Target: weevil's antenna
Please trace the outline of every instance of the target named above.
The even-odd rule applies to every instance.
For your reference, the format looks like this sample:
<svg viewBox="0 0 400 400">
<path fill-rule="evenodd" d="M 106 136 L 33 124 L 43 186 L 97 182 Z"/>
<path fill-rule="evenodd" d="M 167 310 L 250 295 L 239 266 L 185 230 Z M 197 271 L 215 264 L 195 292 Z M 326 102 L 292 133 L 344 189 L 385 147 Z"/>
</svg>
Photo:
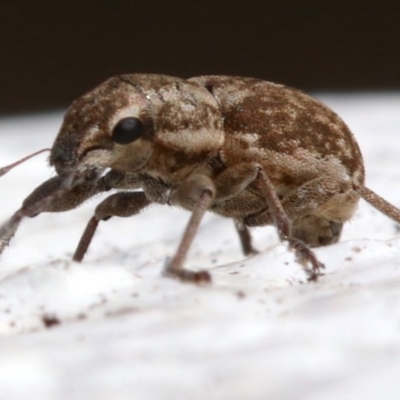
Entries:
<svg viewBox="0 0 400 400">
<path fill-rule="evenodd" d="M 10 171 L 10 170 L 24 162 L 33 157 L 37 155 L 46 151 L 50 151 L 52 149 L 48 148 L 44 148 L 29 155 L 24 157 L 21 159 L 7 166 L 0 168 L 0 177 L 4 175 Z"/>
</svg>

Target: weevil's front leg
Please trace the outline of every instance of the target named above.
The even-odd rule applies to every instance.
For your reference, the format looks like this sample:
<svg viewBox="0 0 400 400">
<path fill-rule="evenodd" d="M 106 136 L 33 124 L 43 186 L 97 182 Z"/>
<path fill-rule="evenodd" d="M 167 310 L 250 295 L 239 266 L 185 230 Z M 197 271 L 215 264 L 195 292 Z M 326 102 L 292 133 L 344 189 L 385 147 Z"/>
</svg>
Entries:
<svg viewBox="0 0 400 400">
<path fill-rule="evenodd" d="M 95 186 L 89 183 L 76 186 L 71 189 L 64 187 L 64 178 L 57 176 L 46 181 L 32 192 L 24 201 L 20 209 L 15 212 L 13 216 L 0 227 L 0 255 L 9 242 L 17 230 L 22 220 L 26 217 L 34 217 L 43 212 L 56 212 L 69 210 L 75 208 L 85 200 L 93 195 L 97 190 Z"/>
<path fill-rule="evenodd" d="M 20 209 L 15 212 L 13 216 L 0 227 L 0 255 L 12 239 L 21 222 L 26 216 L 32 218 L 43 212 L 61 212 L 73 209 L 94 195 L 122 185 L 133 187 L 136 183 L 124 174 L 113 170 L 98 180 L 90 180 L 86 181 L 83 179 L 81 183 L 69 187 L 66 183 L 67 177 L 56 176 L 46 181 L 35 189 L 24 201 Z"/>
<path fill-rule="evenodd" d="M 114 216 L 127 217 L 135 215 L 151 203 L 151 202 L 146 196 L 144 192 L 120 192 L 112 195 L 108 197 L 97 206 L 95 210 L 95 215 L 90 219 L 82 236 L 79 242 L 73 257 L 73 261 L 81 262 L 91 242 L 100 221 L 106 221 Z"/>
<path fill-rule="evenodd" d="M 192 210 L 192 215 L 187 225 L 177 250 L 172 258 L 167 264 L 165 268 L 165 275 L 177 278 L 183 281 L 201 284 L 211 282 L 211 275 L 206 271 L 191 271 L 184 268 L 183 265 L 190 247 L 196 234 L 202 218 L 207 210 L 209 209 L 215 195 L 215 187 L 212 181 L 207 177 L 203 175 L 193 175 L 183 182 L 177 190 L 172 195 L 169 203 L 179 205 Z"/>
<path fill-rule="evenodd" d="M 55 177 L 46 181 L 32 192 L 24 201 L 21 208 L 15 212 L 13 216 L 0 227 L 0 254 L 2 253 L 17 230 L 23 218 L 28 217 L 33 217 L 49 206 L 50 201 L 61 188 L 62 181 L 60 177 Z"/>
</svg>

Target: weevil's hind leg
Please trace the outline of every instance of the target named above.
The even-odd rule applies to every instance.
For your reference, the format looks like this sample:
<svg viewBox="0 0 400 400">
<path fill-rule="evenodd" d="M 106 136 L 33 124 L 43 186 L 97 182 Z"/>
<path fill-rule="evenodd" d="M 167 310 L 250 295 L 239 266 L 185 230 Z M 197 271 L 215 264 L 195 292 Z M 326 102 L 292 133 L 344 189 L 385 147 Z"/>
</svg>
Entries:
<svg viewBox="0 0 400 400">
<path fill-rule="evenodd" d="M 378 210 L 399 224 L 400 224 L 400 209 L 396 207 L 374 192 L 366 187 L 362 185 L 358 185 L 354 184 L 354 188 L 361 196 L 365 200 Z"/>
<path fill-rule="evenodd" d="M 183 183 L 171 197 L 171 203 L 186 206 L 190 205 L 192 209 L 192 214 L 182 237 L 181 241 L 175 254 L 165 267 L 165 275 L 177 278 L 183 281 L 201 284 L 211 282 L 211 275 L 206 271 L 191 271 L 184 268 L 183 265 L 190 247 L 197 232 L 201 221 L 205 213 L 210 207 L 215 194 L 215 189 L 214 185 L 210 179 L 202 175 L 195 175 L 190 177 L 187 181 Z"/>
<path fill-rule="evenodd" d="M 291 222 L 287 215 L 275 190 L 271 181 L 262 169 L 259 170 L 259 179 L 263 193 L 264 194 L 272 216 L 278 231 L 279 236 L 282 241 L 288 241 L 290 248 L 294 250 L 297 258 L 300 263 L 305 266 L 310 263 L 312 269 L 309 271 L 309 280 L 314 281 L 318 279 L 324 266 L 323 264 L 319 262 L 315 254 L 308 245 L 301 240 L 292 236 Z"/>
<path fill-rule="evenodd" d="M 239 236 L 240 241 L 243 254 L 246 256 L 251 256 L 256 254 L 259 252 L 253 247 L 252 243 L 252 239 L 250 231 L 247 226 L 246 226 L 240 221 L 235 220 L 234 223 Z"/>
<path fill-rule="evenodd" d="M 127 217 L 135 215 L 151 203 L 151 202 L 146 196 L 144 192 L 119 192 L 108 197 L 97 206 L 95 210 L 95 215 L 90 219 L 74 253 L 73 260 L 78 262 L 82 261 L 88 249 L 100 221 L 105 221 L 114 216 Z"/>
<path fill-rule="evenodd" d="M 309 273 L 308 279 L 310 281 L 314 281 L 318 280 L 318 277 L 323 273 L 320 271 L 326 267 L 319 261 L 315 254 L 306 243 L 299 239 L 292 237 L 287 237 L 286 240 L 288 241 L 289 245 L 294 251 L 296 255 L 298 262 L 305 266 L 305 267 L 309 264 L 311 264 L 311 270 L 306 271 Z"/>
</svg>

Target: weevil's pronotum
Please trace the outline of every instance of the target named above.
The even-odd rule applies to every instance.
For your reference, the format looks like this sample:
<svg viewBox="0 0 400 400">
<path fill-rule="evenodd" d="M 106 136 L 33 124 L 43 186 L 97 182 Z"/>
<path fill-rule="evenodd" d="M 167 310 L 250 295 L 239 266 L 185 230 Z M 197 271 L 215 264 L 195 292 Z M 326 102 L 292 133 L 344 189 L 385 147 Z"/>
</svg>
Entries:
<svg viewBox="0 0 400 400">
<path fill-rule="evenodd" d="M 345 124 L 335 113 L 315 99 L 297 90 L 257 79 L 225 76 L 202 76 L 187 80 L 163 75 L 133 74 L 113 77 L 74 102 L 68 110 L 50 153 L 50 165 L 55 167 L 57 175 L 36 188 L 25 200 L 22 206 L 0 229 L 0 252 L 7 245 L 24 217 L 33 217 L 42 212 L 70 211 L 95 194 L 113 189 L 117 191 L 98 205 L 84 232 L 73 257 L 75 261 L 82 261 L 99 223 L 115 216 L 126 217 L 134 215 L 152 203 L 180 206 L 192 212 L 191 217 L 175 254 L 165 267 L 165 274 L 187 281 L 204 282 L 211 280 L 207 271 L 192 272 L 182 267 L 204 213 L 208 211 L 233 219 L 245 255 L 255 254 L 248 227 L 276 224 L 280 240 L 286 241 L 301 263 L 307 267 L 311 279 L 316 279 L 323 267 L 310 248 L 334 243 L 339 240 L 343 224 L 352 217 L 360 197 L 400 224 L 400 211 L 392 205 L 364 186 L 364 167 L 361 153 L 353 136 Z"/>
</svg>

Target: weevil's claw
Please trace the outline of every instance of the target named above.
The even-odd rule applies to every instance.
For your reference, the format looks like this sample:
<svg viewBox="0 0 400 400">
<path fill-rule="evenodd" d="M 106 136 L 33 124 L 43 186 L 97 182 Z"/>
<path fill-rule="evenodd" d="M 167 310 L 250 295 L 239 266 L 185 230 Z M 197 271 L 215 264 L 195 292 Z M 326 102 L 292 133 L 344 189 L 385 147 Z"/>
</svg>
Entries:
<svg viewBox="0 0 400 400">
<path fill-rule="evenodd" d="M 181 268 L 177 269 L 172 267 L 168 262 L 164 269 L 163 275 L 167 277 L 178 279 L 184 282 L 193 283 L 199 285 L 211 284 L 212 280 L 211 276 L 209 272 L 204 270 L 198 271 L 192 271 L 185 269 Z"/>
<path fill-rule="evenodd" d="M 193 283 L 199 285 L 209 284 L 212 282 L 211 275 L 206 271 L 191 271 L 184 269 L 173 273 L 168 272 L 164 274 L 169 277 L 176 278 L 184 282 Z"/>
<path fill-rule="evenodd" d="M 325 268 L 325 265 L 318 260 L 315 254 L 304 242 L 299 239 L 293 238 L 288 238 L 289 245 L 295 252 L 297 259 L 297 261 L 305 267 L 308 274 L 308 281 L 313 282 L 317 281 L 319 277 L 324 274 L 320 271 Z M 311 265 L 311 268 L 308 268 L 308 265 Z"/>
<path fill-rule="evenodd" d="M 316 282 L 319 278 L 320 277 L 325 275 L 325 274 L 321 272 L 321 269 L 325 268 L 325 265 L 321 263 L 318 263 L 318 266 L 316 267 L 313 265 L 311 269 L 307 271 L 308 275 L 309 275 L 307 281 L 310 282 Z"/>
</svg>

